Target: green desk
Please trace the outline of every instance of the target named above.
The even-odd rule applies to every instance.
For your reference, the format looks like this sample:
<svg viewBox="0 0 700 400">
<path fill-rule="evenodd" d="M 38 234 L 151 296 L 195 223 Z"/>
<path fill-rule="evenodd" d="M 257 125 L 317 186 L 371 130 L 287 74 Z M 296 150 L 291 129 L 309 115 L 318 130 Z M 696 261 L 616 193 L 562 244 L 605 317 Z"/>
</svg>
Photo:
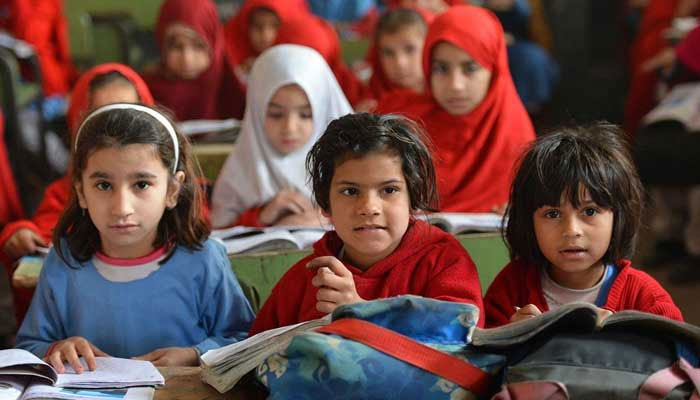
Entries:
<svg viewBox="0 0 700 400">
<path fill-rule="evenodd" d="M 192 145 L 193 152 L 201 167 L 204 177 L 205 177 L 214 183 L 226 159 L 234 147 L 234 143 L 201 143 Z"/>
</svg>

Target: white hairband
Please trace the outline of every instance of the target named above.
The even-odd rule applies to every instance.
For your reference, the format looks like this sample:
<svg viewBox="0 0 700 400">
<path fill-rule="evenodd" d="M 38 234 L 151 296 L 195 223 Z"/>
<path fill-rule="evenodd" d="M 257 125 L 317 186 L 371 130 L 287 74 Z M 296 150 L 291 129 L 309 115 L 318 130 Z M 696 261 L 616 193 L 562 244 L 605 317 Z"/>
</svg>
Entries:
<svg viewBox="0 0 700 400">
<path fill-rule="evenodd" d="M 169 134 L 172 140 L 174 149 L 174 160 L 173 173 L 176 173 L 179 157 L 179 144 L 175 130 L 172 124 L 164 115 L 153 109 L 139 104 L 129 103 L 116 103 L 112 104 L 109 104 L 96 109 L 85 118 L 77 131 L 75 138 L 75 151 L 77 151 L 78 142 L 82 129 L 89 120 L 98 115 L 111 110 L 122 110 L 131 109 L 143 112 L 153 117 L 165 127 Z"/>
</svg>

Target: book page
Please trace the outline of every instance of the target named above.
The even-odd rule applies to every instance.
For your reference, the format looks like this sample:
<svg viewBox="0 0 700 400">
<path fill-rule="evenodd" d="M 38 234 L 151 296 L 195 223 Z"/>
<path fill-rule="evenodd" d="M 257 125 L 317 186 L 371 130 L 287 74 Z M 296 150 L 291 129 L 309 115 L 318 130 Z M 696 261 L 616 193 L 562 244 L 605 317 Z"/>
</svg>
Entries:
<svg viewBox="0 0 700 400">
<path fill-rule="evenodd" d="M 234 119 L 213 120 L 201 119 L 199 120 L 190 120 L 177 123 L 177 128 L 180 133 L 185 136 L 207 133 L 228 131 L 240 128 L 241 124 L 241 121 Z"/>
<path fill-rule="evenodd" d="M 115 399 L 134 400 L 151 400 L 154 395 L 154 389 L 150 387 L 140 387 L 125 389 L 73 389 L 56 387 L 44 385 L 32 384 L 26 391 L 20 400 L 47 399 L 45 398 L 55 399 L 78 400 L 94 400 L 98 399 L 103 400 Z"/>
<path fill-rule="evenodd" d="M 32 288 L 36 287 L 40 273 L 43 267 L 43 263 L 45 259 L 45 256 L 22 256 L 17 262 L 18 264 L 13 273 L 12 278 L 12 283 L 14 287 Z"/>
<path fill-rule="evenodd" d="M 601 329 L 623 329 L 633 331 L 655 332 L 662 333 L 666 336 L 680 336 L 690 340 L 696 343 L 700 343 L 700 327 L 687 323 L 678 321 L 659 315 L 633 310 L 625 310 L 613 314 L 606 318 L 602 323 Z"/>
<path fill-rule="evenodd" d="M 152 362 L 112 357 L 95 357 L 97 368 L 93 371 L 89 371 L 85 362 L 81 357 L 85 372 L 77 374 L 69 364 L 65 365 L 67 373 L 59 374 L 56 386 L 62 387 L 81 388 L 124 388 L 136 386 L 162 386 L 164 383 L 164 378 L 153 365 Z"/>
<path fill-rule="evenodd" d="M 298 249 L 296 238 L 289 232 L 285 230 L 280 230 L 276 231 L 271 231 L 244 237 L 239 237 L 231 239 L 227 239 L 223 241 L 228 254 L 234 254 L 246 252 L 258 252 L 291 249 Z"/>
<path fill-rule="evenodd" d="M 677 121 L 685 126 L 688 131 L 695 131 L 700 130 L 700 83 L 685 83 L 676 85 L 664 98 L 659 105 L 652 110 L 643 118 L 643 122 L 647 125 L 657 122 L 666 120 Z"/>
<path fill-rule="evenodd" d="M 495 232 L 500 231 L 503 217 L 502 215 L 494 213 L 434 213 L 427 216 L 429 223 L 451 233 L 478 232 Z"/>
<path fill-rule="evenodd" d="M 53 368 L 30 352 L 20 349 L 7 349 L 5 350 L 0 350 L 0 375 L 11 375 L 34 376 L 45 380 L 51 384 L 55 383 L 57 379 L 57 374 Z"/>
<path fill-rule="evenodd" d="M 21 398 L 22 394 L 32 378 L 28 376 L 0 376 L 0 400 L 17 400 Z"/>
<path fill-rule="evenodd" d="M 297 230 L 290 232 L 297 240 L 298 245 L 299 249 L 307 249 L 311 248 L 314 243 L 321 239 L 326 232 L 325 230 L 309 230 L 306 229 L 302 230 Z"/>
</svg>

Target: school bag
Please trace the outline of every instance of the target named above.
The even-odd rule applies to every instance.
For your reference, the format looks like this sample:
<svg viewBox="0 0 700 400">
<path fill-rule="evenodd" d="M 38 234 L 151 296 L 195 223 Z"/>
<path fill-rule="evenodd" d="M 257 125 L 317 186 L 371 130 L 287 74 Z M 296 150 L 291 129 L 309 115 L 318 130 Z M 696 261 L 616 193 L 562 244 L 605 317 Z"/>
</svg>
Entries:
<svg viewBox="0 0 700 400">
<path fill-rule="evenodd" d="M 479 310 L 476 306 L 407 295 L 341 306 L 333 312 L 331 323 L 313 332 L 306 332 L 294 338 L 285 350 L 270 357 L 256 369 L 257 377 L 269 390 L 271 399 L 454 399 L 488 399 L 498 387 L 498 375 L 505 362 L 505 356 L 474 351 L 468 344 L 479 317 Z"/>
</svg>

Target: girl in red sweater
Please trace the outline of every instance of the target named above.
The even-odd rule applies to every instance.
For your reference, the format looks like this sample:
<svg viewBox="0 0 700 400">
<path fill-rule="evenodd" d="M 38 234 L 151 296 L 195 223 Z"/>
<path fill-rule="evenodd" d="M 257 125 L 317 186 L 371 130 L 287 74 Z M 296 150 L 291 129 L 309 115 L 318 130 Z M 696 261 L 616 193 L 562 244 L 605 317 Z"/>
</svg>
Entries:
<svg viewBox="0 0 700 400">
<path fill-rule="evenodd" d="M 420 128 L 410 120 L 393 115 L 382 116 L 368 113 L 349 114 L 333 121 L 307 155 L 307 166 L 316 202 L 335 228 L 314 244 L 313 253 L 296 264 L 281 278 L 257 316 L 250 333 L 254 334 L 269 329 L 321 317 L 343 304 L 406 294 L 411 294 L 451 301 L 471 303 L 482 309 L 481 291 L 476 268 L 469 255 L 454 237 L 414 217 L 422 210 L 432 211 L 436 204 L 435 175 L 431 157 L 427 147 L 421 140 Z M 479 325 L 484 325 L 482 316 Z"/>
<path fill-rule="evenodd" d="M 510 202 L 507 210 L 508 224 L 505 235 L 512 261 L 498 275 L 486 293 L 484 300 L 487 327 L 494 327 L 530 317 L 574 301 L 590 302 L 598 306 L 602 318 L 613 312 L 629 309 L 652 313 L 682 321 L 682 315 L 667 292 L 649 275 L 632 267 L 628 259 L 634 251 L 642 206 L 642 187 L 624 139 L 624 133 L 615 126 L 600 123 L 586 127 L 563 129 L 538 139 L 524 155 L 511 189 Z"/>
</svg>

